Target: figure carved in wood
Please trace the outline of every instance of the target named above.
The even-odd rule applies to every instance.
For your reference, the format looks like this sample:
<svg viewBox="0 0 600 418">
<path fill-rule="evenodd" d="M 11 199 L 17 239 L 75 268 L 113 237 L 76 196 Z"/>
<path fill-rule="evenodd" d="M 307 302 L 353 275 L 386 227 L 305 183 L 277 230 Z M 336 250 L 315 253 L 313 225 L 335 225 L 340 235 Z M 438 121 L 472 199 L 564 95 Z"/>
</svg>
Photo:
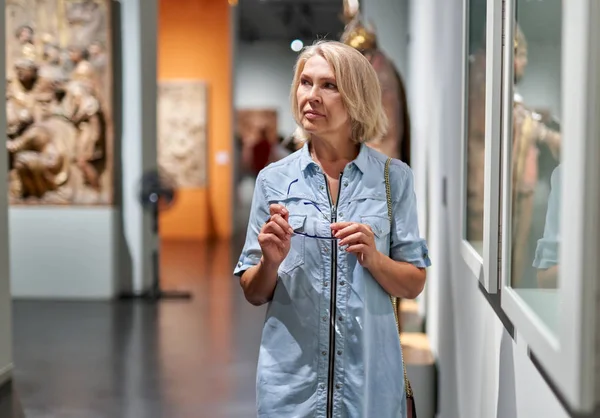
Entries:
<svg viewBox="0 0 600 418">
<path fill-rule="evenodd" d="M 12 204 L 112 204 L 113 185 L 112 174 L 112 65 L 108 48 L 110 44 L 110 0 L 7 0 L 6 9 L 7 85 L 7 148 L 9 156 L 9 197 Z"/>
<path fill-rule="evenodd" d="M 60 204 L 68 202 L 72 192 L 68 182 L 69 176 L 70 160 L 68 150 L 70 144 L 75 145 L 75 128 L 67 121 L 52 115 L 58 109 L 53 84 L 36 78 L 37 66 L 31 61 L 22 61 L 16 65 L 19 83 L 12 84 L 7 95 L 7 149 L 9 156 L 9 198 L 11 203 L 16 203 L 25 198 L 36 202 Z"/>
</svg>

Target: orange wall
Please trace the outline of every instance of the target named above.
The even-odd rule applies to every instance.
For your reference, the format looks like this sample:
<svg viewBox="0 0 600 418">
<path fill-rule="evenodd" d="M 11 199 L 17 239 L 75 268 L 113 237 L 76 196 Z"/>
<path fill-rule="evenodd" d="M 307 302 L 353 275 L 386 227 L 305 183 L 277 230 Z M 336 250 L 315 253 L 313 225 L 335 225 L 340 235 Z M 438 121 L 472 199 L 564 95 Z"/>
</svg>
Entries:
<svg viewBox="0 0 600 418">
<path fill-rule="evenodd" d="M 160 236 L 165 239 L 228 238 L 232 232 L 232 99 L 232 61 L 231 56 L 232 40 L 230 34 L 230 7 L 226 0 L 159 0 L 158 40 L 158 80 L 185 78 L 203 79 L 207 82 L 208 112 L 207 160 L 208 164 L 208 187 L 203 189 L 184 189 L 179 192 L 175 205 L 160 216 Z M 216 165 L 214 156 L 221 152 L 228 152 L 230 161 L 224 165 Z"/>
</svg>

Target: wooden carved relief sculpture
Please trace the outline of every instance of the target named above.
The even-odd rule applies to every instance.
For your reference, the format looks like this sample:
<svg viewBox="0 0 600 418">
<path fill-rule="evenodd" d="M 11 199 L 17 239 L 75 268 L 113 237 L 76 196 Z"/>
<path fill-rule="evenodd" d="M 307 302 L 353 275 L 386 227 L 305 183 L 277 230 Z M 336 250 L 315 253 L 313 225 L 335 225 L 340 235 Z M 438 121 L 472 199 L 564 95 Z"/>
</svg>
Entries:
<svg viewBox="0 0 600 418">
<path fill-rule="evenodd" d="M 196 80 L 170 80 L 160 82 L 158 90 L 158 166 L 174 182 L 177 187 L 188 187 L 192 188 L 205 187 L 207 183 L 207 121 L 207 89 L 204 81 Z"/>
<path fill-rule="evenodd" d="M 110 58 L 110 0 L 7 0 L 6 11 L 7 89 L 7 148 L 9 156 L 9 197 L 12 204 L 62 204 L 66 205 L 111 204 L 113 197 L 112 162 L 112 64 Z"/>
<path fill-rule="evenodd" d="M 389 121 L 388 132 L 382 137 L 366 144 L 391 157 L 400 159 L 410 165 L 410 151 L 411 135 L 410 120 L 404 83 L 393 63 L 378 47 L 376 34 L 363 23 L 359 12 L 358 1 L 344 0 L 344 15 L 346 26 L 341 41 L 357 49 L 370 61 L 377 73 L 381 85 L 383 106 Z"/>
</svg>

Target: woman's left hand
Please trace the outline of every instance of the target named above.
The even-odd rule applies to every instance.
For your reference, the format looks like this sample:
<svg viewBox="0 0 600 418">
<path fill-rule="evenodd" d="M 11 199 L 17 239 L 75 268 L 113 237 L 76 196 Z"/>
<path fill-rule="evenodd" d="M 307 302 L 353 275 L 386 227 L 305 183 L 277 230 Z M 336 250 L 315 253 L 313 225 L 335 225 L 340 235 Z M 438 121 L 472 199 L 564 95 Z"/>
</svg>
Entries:
<svg viewBox="0 0 600 418">
<path fill-rule="evenodd" d="M 346 251 L 352 253 L 356 254 L 358 260 L 361 265 L 368 269 L 378 262 L 381 254 L 376 247 L 374 233 L 368 225 L 354 222 L 339 222 L 331 224 L 331 228 L 335 236 L 338 240 L 338 245 L 342 246 L 347 245 Z"/>
</svg>

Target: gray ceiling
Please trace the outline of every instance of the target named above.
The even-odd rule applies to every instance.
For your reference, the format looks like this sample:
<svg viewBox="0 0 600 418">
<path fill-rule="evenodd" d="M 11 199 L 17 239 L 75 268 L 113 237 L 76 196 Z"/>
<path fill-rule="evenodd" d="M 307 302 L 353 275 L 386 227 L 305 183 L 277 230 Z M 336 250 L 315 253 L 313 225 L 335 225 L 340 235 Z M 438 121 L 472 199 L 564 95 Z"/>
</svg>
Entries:
<svg viewBox="0 0 600 418">
<path fill-rule="evenodd" d="M 239 0 L 238 6 L 239 28 L 238 37 L 243 41 L 289 41 L 298 38 L 309 42 L 319 37 L 325 37 L 329 39 L 338 39 L 343 29 L 343 23 L 340 18 L 343 6 L 343 0 Z M 562 8 L 562 0 L 515 0 L 516 6 L 516 16 L 528 40 L 539 43 L 560 44 Z M 486 0 L 470 0 L 471 7 L 477 10 L 474 16 L 480 16 L 481 24 L 485 24 Z"/>
<path fill-rule="evenodd" d="M 340 17 L 342 12 L 343 4 L 342 0 L 240 0 L 238 4 L 239 31 L 238 36 L 240 40 L 249 42 L 256 41 L 290 41 L 296 39 L 301 39 L 309 42 L 317 38 L 338 39 L 343 29 L 343 23 Z"/>
</svg>

